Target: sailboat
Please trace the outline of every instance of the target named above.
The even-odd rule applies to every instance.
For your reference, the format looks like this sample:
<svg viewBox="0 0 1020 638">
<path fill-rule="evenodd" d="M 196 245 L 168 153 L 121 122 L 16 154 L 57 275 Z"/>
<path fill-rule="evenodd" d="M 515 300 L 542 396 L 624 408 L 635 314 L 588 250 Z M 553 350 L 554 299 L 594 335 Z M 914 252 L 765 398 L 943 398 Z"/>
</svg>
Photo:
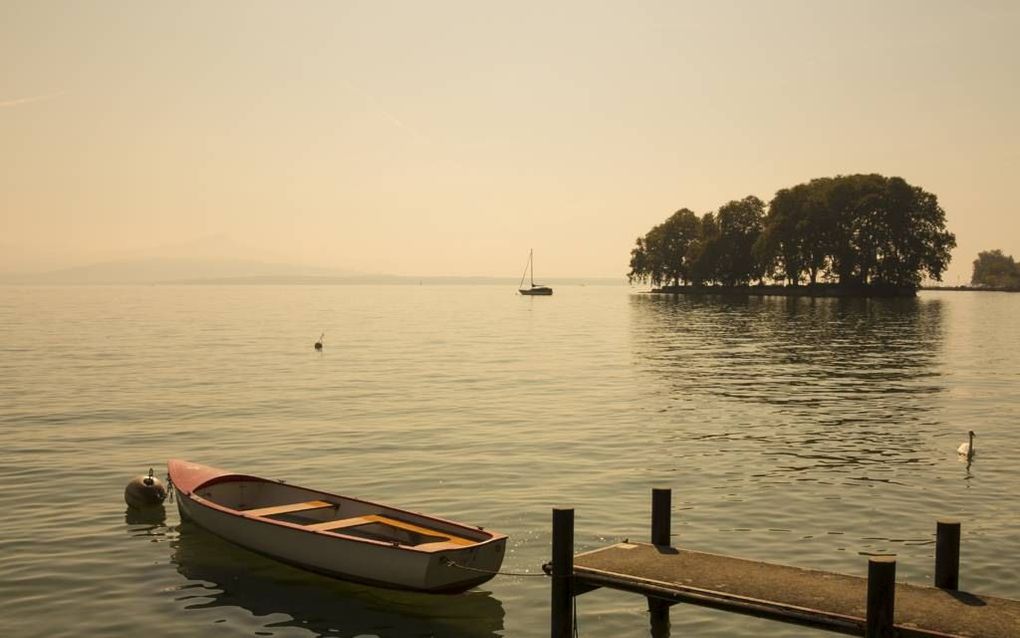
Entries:
<svg viewBox="0 0 1020 638">
<path fill-rule="evenodd" d="M 524 295 L 552 295 L 553 291 L 549 286 L 537 285 L 534 283 L 533 270 L 533 249 L 529 253 L 529 258 L 519 286 L 519 294 Z M 523 288 L 524 279 L 530 275 L 530 288 Z"/>
</svg>

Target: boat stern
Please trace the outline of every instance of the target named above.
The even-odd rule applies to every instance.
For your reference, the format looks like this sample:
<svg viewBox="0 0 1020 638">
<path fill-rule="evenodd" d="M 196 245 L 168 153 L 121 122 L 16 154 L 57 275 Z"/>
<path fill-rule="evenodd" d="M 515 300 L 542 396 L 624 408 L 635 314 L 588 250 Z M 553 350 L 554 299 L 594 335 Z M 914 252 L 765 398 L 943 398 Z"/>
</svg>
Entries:
<svg viewBox="0 0 1020 638">
<path fill-rule="evenodd" d="M 494 533 L 490 540 L 470 546 L 446 550 L 434 553 L 430 560 L 426 575 L 425 590 L 433 592 L 454 593 L 462 592 L 487 582 L 498 574 L 505 554 L 507 536 Z"/>
</svg>

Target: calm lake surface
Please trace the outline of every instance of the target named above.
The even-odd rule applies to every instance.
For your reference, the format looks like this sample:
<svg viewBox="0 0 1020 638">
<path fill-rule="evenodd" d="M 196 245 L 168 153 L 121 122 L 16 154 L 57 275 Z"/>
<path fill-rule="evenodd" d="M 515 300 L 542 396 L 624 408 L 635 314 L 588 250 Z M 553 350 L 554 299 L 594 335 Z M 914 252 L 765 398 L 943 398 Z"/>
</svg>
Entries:
<svg viewBox="0 0 1020 638">
<path fill-rule="evenodd" d="M 578 552 L 627 538 L 648 540 L 651 487 L 673 487 L 673 543 L 695 549 L 864 575 L 869 551 L 897 553 L 900 581 L 931 583 L 936 517 L 953 516 L 963 520 L 961 588 L 1018 599 L 1020 591 L 1020 294 L 927 291 L 910 300 L 666 297 L 619 287 L 559 287 L 551 298 L 526 298 L 498 286 L 150 287 L 0 287 L 0 619 L 5 636 L 137 635 L 160 636 L 547 636 L 549 583 L 540 576 L 501 576 L 462 596 L 440 596 L 392 592 L 319 577 L 261 558 L 181 522 L 174 504 L 161 516 L 139 519 L 126 511 L 122 489 L 151 466 L 163 478 L 166 458 L 176 457 L 384 502 L 496 529 L 511 535 L 504 569 L 535 574 L 550 556 L 551 507 L 575 507 Z M 597 591 L 577 599 L 581 637 L 648 636 L 644 599 L 623 592 Z M 676 606 L 672 613 L 674 636 L 798 636 L 830 634 L 688 606 Z M 978 454 L 969 468 L 955 453 L 972 428 Z M 325 350 L 317 354 L 311 345 L 324 330 Z"/>
</svg>

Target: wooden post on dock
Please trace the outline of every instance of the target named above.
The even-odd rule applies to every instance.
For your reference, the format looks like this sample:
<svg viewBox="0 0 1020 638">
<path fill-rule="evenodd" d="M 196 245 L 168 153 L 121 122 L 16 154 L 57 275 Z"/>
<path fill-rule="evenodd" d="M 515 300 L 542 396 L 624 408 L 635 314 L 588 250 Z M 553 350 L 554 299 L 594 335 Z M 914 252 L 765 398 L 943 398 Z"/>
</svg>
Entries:
<svg viewBox="0 0 1020 638">
<path fill-rule="evenodd" d="M 670 546 L 671 526 L 671 488 L 653 488 L 652 495 L 651 541 L 653 545 Z"/>
<path fill-rule="evenodd" d="M 869 558 L 867 590 L 866 625 L 866 638 L 891 638 L 894 634 L 895 581 L 896 561 L 894 556 L 875 556 Z"/>
<path fill-rule="evenodd" d="M 652 488 L 651 544 L 661 547 L 671 547 L 671 488 Z M 649 597 L 647 601 L 651 624 L 651 633 L 653 637 L 669 636 L 670 611 L 671 603 L 660 599 Z"/>
<path fill-rule="evenodd" d="M 937 532 L 936 537 L 934 585 L 939 588 L 957 591 L 959 584 L 959 570 L 961 525 L 959 521 L 942 519 L 937 521 Z"/>
<path fill-rule="evenodd" d="M 571 638 L 573 631 L 573 563 L 574 509 L 553 509 L 551 611 L 551 638 Z"/>
</svg>

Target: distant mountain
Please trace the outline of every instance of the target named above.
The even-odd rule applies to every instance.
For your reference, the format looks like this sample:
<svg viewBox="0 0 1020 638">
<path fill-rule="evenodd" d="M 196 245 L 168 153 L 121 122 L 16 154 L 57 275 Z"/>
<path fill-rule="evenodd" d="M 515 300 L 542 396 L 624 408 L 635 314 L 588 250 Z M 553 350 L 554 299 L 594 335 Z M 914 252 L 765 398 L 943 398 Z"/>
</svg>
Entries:
<svg viewBox="0 0 1020 638">
<path fill-rule="evenodd" d="M 395 285 L 496 285 L 517 286 L 519 278 L 465 276 L 407 276 L 365 273 L 356 271 L 245 259 L 180 258 L 176 257 L 151 257 L 144 258 L 111 260 L 92 264 L 37 273 L 0 273 L 0 284 L 51 285 L 179 284 L 186 285 Z M 547 278 L 547 283 L 554 285 L 626 285 L 626 278 L 575 278 Z"/>
<path fill-rule="evenodd" d="M 353 271 L 242 259 L 153 257 L 145 258 L 114 260 L 38 273 L 0 274 L 0 282 L 22 284 L 144 284 L 174 282 L 247 278 L 360 277 L 366 274 Z"/>
<path fill-rule="evenodd" d="M 392 275 L 355 275 L 339 276 L 320 275 L 316 276 L 264 276 L 209 278 L 169 281 L 160 283 L 183 285 L 431 285 L 496 285 L 514 288 L 519 284 L 519 280 L 515 278 L 469 276 L 424 276 L 420 277 Z M 622 278 L 568 278 L 547 280 L 552 284 L 560 286 L 611 285 L 627 285 L 627 279 Z"/>
</svg>

